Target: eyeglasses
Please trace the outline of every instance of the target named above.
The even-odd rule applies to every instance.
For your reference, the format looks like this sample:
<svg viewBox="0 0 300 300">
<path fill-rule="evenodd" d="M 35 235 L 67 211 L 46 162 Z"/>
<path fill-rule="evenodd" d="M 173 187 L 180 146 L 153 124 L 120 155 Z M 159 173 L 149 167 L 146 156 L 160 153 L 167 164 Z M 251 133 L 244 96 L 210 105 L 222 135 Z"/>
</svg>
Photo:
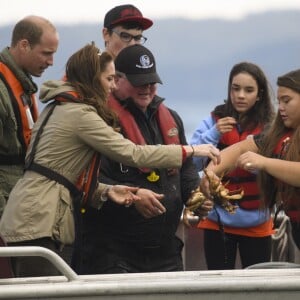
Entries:
<svg viewBox="0 0 300 300">
<path fill-rule="evenodd" d="M 137 42 L 141 44 L 144 44 L 147 40 L 147 38 L 142 35 L 135 35 L 135 36 L 130 34 L 126 32 L 119 32 L 113 29 L 112 28 L 112 32 L 113 32 L 118 35 L 123 42 L 128 43 L 132 41 L 132 39 Z"/>
</svg>

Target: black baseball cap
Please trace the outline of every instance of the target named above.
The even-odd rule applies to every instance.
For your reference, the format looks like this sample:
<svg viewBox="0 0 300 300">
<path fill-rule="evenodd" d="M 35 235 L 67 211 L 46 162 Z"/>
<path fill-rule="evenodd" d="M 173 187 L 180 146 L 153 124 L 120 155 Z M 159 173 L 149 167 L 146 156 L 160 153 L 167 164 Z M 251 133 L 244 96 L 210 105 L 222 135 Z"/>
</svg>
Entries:
<svg viewBox="0 0 300 300">
<path fill-rule="evenodd" d="M 135 44 L 127 47 L 121 50 L 115 60 L 115 70 L 125 74 L 130 83 L 134 86 L 139 86 L 152 83 L 162 83 L 160 78 L 156 71 L 156 66 L 154 57 L 151 51 L 145 47 L 139 44 Z"/>
<path fill-rule="evenodd" d="M 149 28 L 153 25 L 153 21 L 147 18 L 144 18 L 140 10 L 134 6 L 129 4 L 124 5 L 116 6 L 106 13 L 104 20 L 104 27 L 107 28 L 111 28 L 121 23 L 128 22 L 136 22 L 140 25 L 143 30 L 145 30 Z"/>
</svg>

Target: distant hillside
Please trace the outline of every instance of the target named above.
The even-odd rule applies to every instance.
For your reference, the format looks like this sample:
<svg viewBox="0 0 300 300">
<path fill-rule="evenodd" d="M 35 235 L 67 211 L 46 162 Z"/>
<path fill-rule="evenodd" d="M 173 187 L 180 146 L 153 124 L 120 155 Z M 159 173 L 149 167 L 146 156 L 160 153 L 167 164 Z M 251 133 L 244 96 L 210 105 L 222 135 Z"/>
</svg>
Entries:
<svg viewBox="0 0 300 300">
<path fill-rule="evenodd" d="M 174 19 L 156 20 L 153 27 L 144 33 L 149 38 L 145 46 L 150 48 L 156 57 L 159 72 L 164 83 L 159 89 L 159 94 L 166 98 L 166 103 L 180 113 L 183 118 L 188 137 L 201 119 L 207 115 L 215 105 L 221 102 L 226 97 L 227 89 L 227 78 L 232 65 L 243 60 L 251 61 L 260 65 L 269 77 L 271 85 L 275 88 L 276 77 L 290 70 L 300 68 L 300 11 L 282 11 L 251 15 L 240 21 L 228 21 L 213 19 L 196 21 L 181 19 Z M 66 60 L 74 51 L 93 40 L 102 48 L 104 47 L 101 35 L 102 24 L 87 25 L 83 24 L 78 24 L 71 26 L 58 26 L 61 40 L 59 50 L 55 58 L 55 66 L 46 71 L 41 80 L 60 78 L 62 74 Z M 0 34 L 1 48 L 9 44 L 12 26 L 0 27 Z M 36 82 L 41 83 L 40 79 Z"/>
</svg>

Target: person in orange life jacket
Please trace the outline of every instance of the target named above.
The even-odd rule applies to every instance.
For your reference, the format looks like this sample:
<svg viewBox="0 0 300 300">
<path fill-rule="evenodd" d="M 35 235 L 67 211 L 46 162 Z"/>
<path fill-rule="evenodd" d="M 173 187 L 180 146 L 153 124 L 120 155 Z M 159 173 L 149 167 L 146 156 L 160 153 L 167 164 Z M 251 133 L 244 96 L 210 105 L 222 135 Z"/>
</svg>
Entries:
<svg viewBox="0 0 300 300">
<path fill-rule="evenodd" d="M 244 197 L 237 202 L 238 207 L 235 214 L 231 214 L 219 205 L 215 205 L 213 210 L 209 214 L 207 219 L 200 222 L 197 227 L 204 229 L 204 242 L 205 256 L 208 269 L 234 269 L 238 249 L 240 254 L 242 267 L 246 267 L 252 264 L 269 261 L 271 253 L 272 220 L 269 212 L 260 210 L 259 190 L 256 180 L 256 174 L 240 168 L 236 168 L 225 175 L 222 179 L 223 184 L 230 182 L 226 187 L 230 190 L 237 190 L 242 187 L 244 191 Z M 267 79 L 262 70 L 255 64 L 248 62 L 242 62 L 233 66 L 229 75 L 228 88 L 228 97 L 224 104 L 217 105 L 209 117 L 202 121 L 191 137 L 190 144 L 211 143 L 221 149 L 225 148 L 260 132 L 272 121 L 274 114 Z M 193 158 L 199 171 L 207 162 L 203 159 Z"/>
<path fill-rule="evenodd" d="M 184 203 L 199 183 L 199 176 L 193 164 L 191 159 L 187 159 L 181 168 L 158 168 L 153 165 L 146 168 L 137 168 L 124 163 L 120 163 L 107 156 L 102 156 L 101 164 L 100 181 L 112 184 L 123 184 L 140 187 L 136 194 L 142 199 L 130 207 L 118 206 L 111 202 L 106 202 L 103 206 L 101 212 L 91 208 L 85 215 L 83 222 L 83 236 L 84 244 L 81 249 L 82 267 L 74 270 L 82 274 L 142 272 L 175 271 L 183 270 L 181 253 L 183 242 L 175 235 L 180 219 Z M 109 106 L 118 114 L 122 134 L 135 143 L 143 145 L 170 144 L 186 144 L 183 124 L 181 119 L 175 111 L 168 108 L 162 103 L 164 99 L 156 95 L 157 89 L 157 83 L 163 83 L 157 73 L 154 56 L 150 50 L 141 45 L 135 45 L 124 48 L 115 59 L 116 70 L 116 88 L 110 96 L 108 102 Z M 204 215 L 213 206 L 210 200 L 201 208 Z M 215 147 L 208 145 L 201 145 L 207 153 L 218 151 Z"/>
<path fill-rule="evenodd" d="M 299 155 L 300 135 L 300 68 L 278 77 L 277 82 L 277 89 L 278 109 L 277 114 L 273 123 L 269 130 L 260 134 L 240 142 L 221 151 L 221 157 L 222 161 L 220 165 L 216 167 L 209 165 L 209 169 L 219 176 L 225 170 L 231 170 L 232 166 L 236 165 L 245 170 L 259 172 L 259 180 L 261 199 L 262 203 L 265 208 L 271 208 L 275 203 L 278 208 L 281 207 L 289 217 L 292 225 L 292 234 L 296 245 L 300 250 L 300 201 L 299 197 L 300 177 L 300 157 Z M 203 178 L 201 185 L 206 194 L 209 194 L 207 190 L 207 179 Z"/>
<path fill-rule="evenodd" d="M 133 5 L 129 4 L 122 5 L 116 6 L 109 10 L 105 15 L 103 25 L 102 34 L 105 45 L 105 49 L 113 56 L 114 60 L 116 57 L 123 48 L 136 44 L 144 44 L 147 40 L 147 38 L 143 36 L 143 31 L 149 29 L 153 25 L 153 21 L 147 18 L 145 18 L 139 9 Z"/>
<path fill-rule="evenodd" d="M 57 31 L 53 25 L 47 20 L 38 16 L 27 16 L 16 24 L 13 30 L 11 43 L 10 47 L 4 48 L 0 54 L 0 219 L 11 190 L 23 173 L 25 153 L 30 139 L 32 127 L 37 118 L 38 112 L 37 105 L 34 94 L 37 92 L 37 85 L 33 82 L 31 76 L 40 77 L 45 70 L 53 64 L 53 56 L 57 49 L 59 40 Z"/>
<path fill-rule="evenodd" d="M 193 147 L 186 145 L 165 145 L 143 146 L 137 145 L 126 139 L 117 131 L 116 120 L 114 114 L 107 106 L 107 96 L 115 87 L 115 68 L 113 58 L 106 52 L 102 53 L 94 44 L 89 44 L 79 50 L 70 57 L 66 66 L 66 80 L 48 81 L 41 86 L 40 95 L 40 100 L 47 105 L 34 125 L 31 139 L 26 156 L 25 172 L 11 192 L 0 223 L 0 233 L 10 246 L 27 245 L 43 246 L 55 251 L 65 245 L 73 243 L 75 236 L 75 228 L 73 211 L 79 212 L 83 215 L 90 205 L 100 210 L 104 201 L 110 199 L 122 205 L 129 205 L 140 197 L 134 194 L 138 188 L 119 185 L 114 186 L 98 183 L 98 176 L 100 153 L 125 164 L 140 167 L 174 167 L 179 168 L 189 156 L 209 155 L 217 164 L 219 152 L 207 153 L 201 145 Z M 17 276 L 32 276 L 55 275 L 58 271 L 43 259 L 35 257 L 14 258 L 14 271 Z"/>
</svg>

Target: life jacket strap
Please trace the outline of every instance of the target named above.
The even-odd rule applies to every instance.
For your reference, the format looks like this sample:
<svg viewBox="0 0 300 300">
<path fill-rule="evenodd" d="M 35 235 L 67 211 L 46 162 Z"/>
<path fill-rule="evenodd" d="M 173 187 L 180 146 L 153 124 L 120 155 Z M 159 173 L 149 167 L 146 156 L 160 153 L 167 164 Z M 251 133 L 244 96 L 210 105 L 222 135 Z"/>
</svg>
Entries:
<svg viewBox="0 0 300 300">
<path fill-rule="evenodd" d="M 27 166 L 26 170 L 31 170 L 40 174 L 46 177 L 51 180 L 55 181 L 64 186 L 69 190 L 73 197 L 77 199 L 83 197 L 83 193 L 78 190 L 74 184 L 65 177 L 49 168 L 46 167 L 34 162 L 33 162 L 28 166 Z"/>
</svg>

